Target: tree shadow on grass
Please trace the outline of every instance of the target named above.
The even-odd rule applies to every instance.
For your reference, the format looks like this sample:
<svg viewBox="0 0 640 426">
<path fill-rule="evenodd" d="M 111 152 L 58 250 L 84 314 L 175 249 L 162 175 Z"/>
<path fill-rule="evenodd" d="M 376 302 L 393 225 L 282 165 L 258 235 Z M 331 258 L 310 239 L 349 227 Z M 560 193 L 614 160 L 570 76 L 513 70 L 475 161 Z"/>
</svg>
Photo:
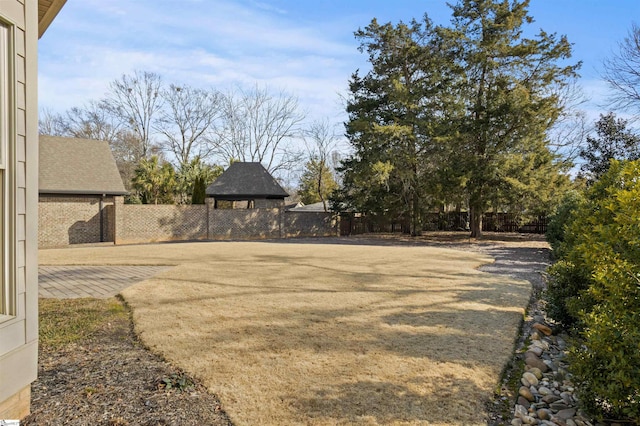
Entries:
<svg viewBox="0 0 640 426">
<path fill-rule="evenodd" d="M 305 398 L 290 394 L 286 397 L 297 411 L 303 413 L 311 423 L 348 424 L 362 423 L 369 424 L 414 423 L 461 424 L 483 424 L 487 421 L 480 416 L 483 409 L 483 400 L 477 396 L 484 394 L 487 390 L 480 389 L 468 380 L 446 377 L 424 377 L 416 380 L 430 381 L 429 387 L 437 391 L 431 392 L 419 392 L 417 387 L 410 384 L 404 384 L 365 380 L 349 383 L 344 383 L 337 386 L 311 390 L 312 396 Z M 474 418 L 474 412 L 478 419 L 477 423 L 468 423 L 470 418 Z"/>
<path fill-rule="evenodd" d="M 323 266 L 310 257 L 282 257 L 261 253 L 256 256 L 273 268 L 302 267 L 303 271 L 332 276 L 331 285 L 300 285 L 295 273 L 271 277 L 263 270 L 257 280 L 229 282 L 222 280 L 205 284 L 204 293 L 193 292 L 166 300 L 167 315 L 188 315 L 190 305 L 214 311 L 210 316 L 198 314 L 192 320 L 172 329 L 170 345 L 189 347 L 185 369 L 202 359 L 201 368 L 212 368 L 210 387 L 216 390 L 216 368 L 228 371 L 231 382 L 250 371 L 260 371 L 260 377 L 252 377 L 251 385 L 260 388 L 258 395 L 274 392 L 275 410 L 292 410 L 295 419 L 334 424 L 370 423 L 385 424 L 394 422 L 467 424 L 482 415 L 492 385 L 510 352 L 518 321 L 523 312 L 528 283 L 511 281 L 511 265 L 533 276 L 543 263 L 540 256 L 529 260 L 530 249 L 496 248 L 494 270 L 501 278 L 471 271 L 450 272 L 451 278 L 463 280 L 454 290 L 443 279 L 434 288 L 419 283 L 430 278 L 402 270 L 398 275 L 402 287 L 378 286 L 389 274 L 369 274 L 358 279 L 358 272 L 333 265 Z M 315 358 L 329 362 L 327 378 L 309 366 Z M 246 300 L 237 297 L 259 300 L 258 304 L 246 303 L 247 310 L 225 312 L 227 307 Z M 277 388 L 279 381 L 288 381 L 299 376 L 295 389 Z M 440 372 L 444 365 L 458 370 L 448 375 Z M 382 366 L 389 366 L 391 374 L 375 374 Z M 239 409 L 249 412 L 254 408 L 246 406 Z M 434 297 L 420 298 L 422 292 Z M 363 365 L 368 368 L 351 372 Z M 279 299 L 281 295 L 294 298 Z M 340 374 L 343 369 L 349 378 Z M 436 276 L 444 271 L 433 271 Z"/>
</svg>

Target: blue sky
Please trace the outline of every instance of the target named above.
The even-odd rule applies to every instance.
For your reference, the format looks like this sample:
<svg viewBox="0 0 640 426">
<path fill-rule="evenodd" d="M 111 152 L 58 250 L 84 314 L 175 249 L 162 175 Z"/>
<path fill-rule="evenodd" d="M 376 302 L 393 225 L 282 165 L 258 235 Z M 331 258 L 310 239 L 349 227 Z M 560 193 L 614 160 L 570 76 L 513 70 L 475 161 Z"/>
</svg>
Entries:
<svg viewBox="0 0 640 426">
<path fill-rule="evenodd" d="M 160 74 L 168 82 L 224 90 L 237 86 L 264 85 L 296 95 L 310 120 L 326 118 L 340 123 L 345 117 L 339 94 L 346 93 L 348 78 L 358 68 L 366 68 L 366 56 L 358 52 L 353 32 L 376 18 L 381 22 L 409 21 L 426 13 L 437 24 L 449 23 L 450 11 L 445 0 L 301 0 L 67 0 L 67 4 L 40 41 L 39 84 L 40 107 L 59 112 L 105 96 L 110 81 L 135 70 L 152 71 Z M 581 84 L 585 92 L 593 100 L 586 106 L 590 117 L 606 110 L 600 106 L 609 90 L 601 80 L 602 60 L 609 56 L 628 32 L 634 19 L 640 22 L 640 0 L 531 0 L 530 13 L 535 20 L 530 29 L 565 34 L 574 45 L 574 59 L 583 61 Z"/>
</svg>

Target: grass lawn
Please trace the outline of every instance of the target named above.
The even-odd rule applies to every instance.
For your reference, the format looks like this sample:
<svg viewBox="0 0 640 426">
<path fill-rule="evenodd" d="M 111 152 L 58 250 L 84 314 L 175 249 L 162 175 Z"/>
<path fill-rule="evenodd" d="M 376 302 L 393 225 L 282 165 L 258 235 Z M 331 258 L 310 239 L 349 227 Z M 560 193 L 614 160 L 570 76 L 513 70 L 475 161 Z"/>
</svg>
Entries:
<svg viewBox="0 0 640 426">
<path fill-rule="evenodd" d="M 133 310 L 136 330 L 147 345 L 183 370 L 201 379 L 217 395 L 234 424 L 406 424 L 461 425 L 486 424 L 485 405 L 497 383 L 502 368 L 511 355 L 513 341 L 530 293 L 530 283 L 477 271 L 478 266 L 492 260 L 481 254 L 434 247 L 401 247 L 263 242 L 217 242 L 45 250 L 40 253 L 41 264 L 138 265 L 149 264 L 177 266 L 122 292 Z"/>
</svg>

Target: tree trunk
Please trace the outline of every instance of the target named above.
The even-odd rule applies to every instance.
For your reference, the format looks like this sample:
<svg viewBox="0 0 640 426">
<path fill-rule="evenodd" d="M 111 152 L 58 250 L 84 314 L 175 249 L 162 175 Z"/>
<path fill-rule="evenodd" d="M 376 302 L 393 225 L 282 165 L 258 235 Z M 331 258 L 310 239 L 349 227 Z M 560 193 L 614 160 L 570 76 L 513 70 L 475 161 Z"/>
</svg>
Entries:
<svg viewBox="0 0 640 426">
<path fill-rule="evenodd" d="M 420 213 L 419 204 L 418 194 L 414 192 L 412 197 L 411 208 L 411 236 L 418 236 L 422 235 L 422 230 Z"/>
<path fill-rule="evenodd" d="M 480 208 L 474 207 L 470 207 L 470 227 L 471 233 L 470 238 L 481 238 L 482 234 L 482 218 L 483 214 Z"/>
</svg>

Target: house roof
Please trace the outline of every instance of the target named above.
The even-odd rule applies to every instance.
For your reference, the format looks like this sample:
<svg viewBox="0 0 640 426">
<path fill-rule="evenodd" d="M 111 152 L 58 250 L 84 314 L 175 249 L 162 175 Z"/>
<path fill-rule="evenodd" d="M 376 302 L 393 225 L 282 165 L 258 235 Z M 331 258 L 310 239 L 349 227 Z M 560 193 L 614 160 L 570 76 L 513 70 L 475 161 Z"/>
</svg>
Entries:
<svg viewBox="0 0 640 426">
<path fill-rule="evenodd" d="M 219 199 L 234 200 L 238 200 L 260 198 L 270 198 L 283 199 L 289 195 L 259 162 L 237 162 L 230 165 L 227 170 L 223 173 L 211 184 L 206 188 L 206 194 Z"/>
<path fill-rule="evenodd" d="M 325 212 L 324 205 L 321 201 L 316 203 L 305 205 L 303 204 L 289 209 L 290 211 L 297 212 L 311 212 L 315 213 L 320 212 Z M 331 211 L 331 204 L 328 200 L 326 203 L 328 211 Z"/>
<path fill-rule="evenodd" d="M 127 194 L 108 143 L 105 141 L 47 136 L 40 136 L 39 163 L 39 193 L 44 194 L 86 194 L 122 195 Z"/>
<path fill-rule="evenodd" d="M 38 37 L 40 38 L 45 32 L 56 16 L 62 8 L 66 2 L 66 0 L 38 0 Z"/>
</svg>

